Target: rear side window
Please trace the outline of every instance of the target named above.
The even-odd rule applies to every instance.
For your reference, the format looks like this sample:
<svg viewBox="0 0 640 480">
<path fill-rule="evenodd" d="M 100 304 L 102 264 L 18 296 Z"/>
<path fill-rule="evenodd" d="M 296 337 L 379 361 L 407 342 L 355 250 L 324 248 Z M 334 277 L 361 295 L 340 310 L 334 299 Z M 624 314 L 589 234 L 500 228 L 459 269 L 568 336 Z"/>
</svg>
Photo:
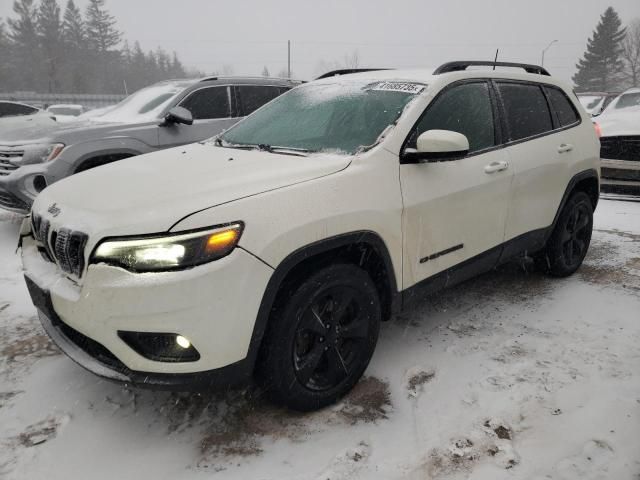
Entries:
<svg viewBox="0 0 640 480">
<path fill-rule="evenodd" d="M 248 115 L 270 101 L 280 95 L 281 91 L 279 87 L 267 86 L 238 86 L 237 89 L 239 95 L 239 99 L 243 115 Z"/>
<path fill-rule="evenodd" d="M 489 90 L 487 82 L 478 82 L 459 85 L 451 88 L 440 95 L 428 106 L 425 114 L 419 121 L 416 128 L 412 134 L 408 144 L 409 148 L 415 148 L 418 136 L 426 131 L 435 129 L 455 131 L 466 136 L 469 142 L 470 152 L 474 152 L 495 146 L 494 118 Z"/>
<path fill-rule="evenodd" d="M 556 114 L 561 126 L 562 127 L 573 124 L 579 121 L 579 117 L 575 109 L 563 91 L 557 88 L 551 87 L 546 87 L 547 92 L 551 103 L 552 108 Z"/>
<path fill-rule="evenodd" d="M 38 109 L 24 105 L 11 103 L 6 103 L 0 102 L 0 117 L 5 116 L 9 116 L 28 115 L 37 112 Z"/>
<path fill-rule="evenodd" d="M 194 120 L 202 120 L 209 119 L 226 118 L 230 117 L 230 108 L 228 91 L 227 87 L 210 87 L 197 90 L 189 95 L 186 99 L 182 101 L 180 105 L 191 112 Z"/>
<path fill-rule="evenodd" d="M 503 101 L 508 125 L 510 133 L 510 140 L 514 141 L 530 137 L 550 131 L 553 129 L 551 114 L 545 97 L 542 90 L 539 86 L 535 85 L 508 83 L 498 83 L 498 88 Z"/>
</svg>

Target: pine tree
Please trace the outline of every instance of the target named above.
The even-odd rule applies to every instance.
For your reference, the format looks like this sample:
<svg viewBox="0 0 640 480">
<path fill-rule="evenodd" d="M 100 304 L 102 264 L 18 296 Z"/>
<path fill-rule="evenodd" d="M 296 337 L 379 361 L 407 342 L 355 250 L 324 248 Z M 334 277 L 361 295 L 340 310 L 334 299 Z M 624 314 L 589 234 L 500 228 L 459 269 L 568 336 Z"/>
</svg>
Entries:
<svg viewBox="0 0 640 480">
<path fill-rule="evenodd" d="M 116 21 L 114 17 L 109 14 L 105 7 L 105 0 L 89 0 L 89 6 L 87 7 L 86 18 L 87 34 L 90 47 L 99 54 L 113 50 L 120 42 L 121 34 L 115 27 Z"/>
<path fill-rule="evenodd" d="M 178 57 L 177 53 L 174 50 L 171 63 L 171 78 L 182 78 L 186 76 L 186 73 L 184 67 Z"/>
<path fill-rule="evenodd" d="M 88 57 L 87 52 L 85 25 L 80 10 L 75 4 L 73 0 L 68 0 L 63 17 L 62 32 L 67 57 L 65 73 L 66 73 L 66 83 L 71 91 L 84 93 L 89 91 L 89 81 L 86 61 Z"/>
<path fill-rule="evenodd" d="M 267 67 L 268 66 L 264 66 L 263 70 L 262 71 L 262 76 L 264 77 L 268 77 L 270 76 L 269 71 Z"/>
<path fill-rule="evenodd" d="M 622 28 L 622 24 L 617 12 L 610 6 L 601 16 L 592 37 L 588 39 L 587 50 L 576 66 L 578 70 L 573 79 L 577 89 L 583 91 L 614 91 L 621 86 L 621 75 L 624 68 L 624 64 L 621 58 L 622 48 L 622 42 L 626 34 L 626 29 Z"/>
<path fill-rule="evenodd" d="M 84 49 L 86 46 L 86 34 L 85 25 L 79 8 L 75 4 L 73 0 L 69 0 L 66 7 L 63 19 L 63 37 L 67 46 L 73 49 Z"/>
<path fill-rule="evenodd" d="M 60 17 L 61 12 L 56 0 L 42 0 L 37 11 L 36 24 L 36 30 L 39 42 L 40 48 L 43 54 L 46 71 L 48 92 L 60 91 L 60 81 L 58 77 L 62 61 L 63 50 L 62 37 L 62 25 Z"/>
<path fill-rule="evenodd" d="M 8 37 L 13 46 L 13 56 L 14 64 L 19 80 L 17 87 L 21 90 L 38 90 L 42 85 L 41 79 L 43 75 L 41 58 L 36 30 L 36 25 L 34 21 L 36 17 L 36 11 L 33 0 L 15 0 L 13 6 L 13 11 L 17 17 L 8 19 L 8 27 L 9 25 Z"/>
</svg>

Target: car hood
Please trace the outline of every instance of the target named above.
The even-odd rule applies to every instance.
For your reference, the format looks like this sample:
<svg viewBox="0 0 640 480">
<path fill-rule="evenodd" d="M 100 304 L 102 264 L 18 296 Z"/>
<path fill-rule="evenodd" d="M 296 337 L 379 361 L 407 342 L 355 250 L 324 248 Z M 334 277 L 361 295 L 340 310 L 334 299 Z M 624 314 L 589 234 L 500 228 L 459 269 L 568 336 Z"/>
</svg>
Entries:
<svg viewBox="0 0 640 480">
<path fill-rule="evenodd" d="M 629 108 L 627 109 L 621 109 L 620 111 L 606 112 L 596 118 L 596 122 L 601 126 L 603 137 L 613 136 L 640 135 L 640 108 Z"/>
<path fill-rule="evenodd" d="M 330 154 L 315 154 L 305 157 L 216 147 L 210 144 L 194 144 L 130 158 L 72 176 L 47 187 L 37 198 L 32 211 L 51 220 L 53 224 L 85 232 L 94 237 L 143 234 L 169 231 L 174 224 L 186 216 L 198 211 L 294 184 L 319 178 L 343 170 L 351 161 L 351 156 Z"/>
<path fill-rule="evenodd" d="M 89 119 L 82 119 L 66 122 L 58 122 L 54 121 L 33 123 L 22 122 L 0 129 L 0 145 L 23 145 L 33 143 L 59 142 L 69 144 L 79 139 L 84 140 L 109 134 L 116 134 L 119 130 L 128 129 L 138 126 L 142 126 L 152 123 L 138 124 L 116 123 L 102 123 L 93 121 Z"/>
</svg>

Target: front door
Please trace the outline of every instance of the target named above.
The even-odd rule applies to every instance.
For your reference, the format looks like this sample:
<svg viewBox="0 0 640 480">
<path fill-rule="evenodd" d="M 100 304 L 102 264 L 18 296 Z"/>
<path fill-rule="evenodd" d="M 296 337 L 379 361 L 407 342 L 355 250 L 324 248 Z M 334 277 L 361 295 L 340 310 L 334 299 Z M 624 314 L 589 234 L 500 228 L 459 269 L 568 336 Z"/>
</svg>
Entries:
<svg viewBox="0 0 640 480">
<path fill-rule="evenodd" d="M 159 147 L 164 148 L 202 141 L 215 135 L 235 124 L 240 119 L 232 117 L 231 102 L 231 87 L 225 86 L 209 86 L 193 91 L 180 102 L 179 106 L 183 107 L 191 112 L 194 120 L 193 125 L 171 124 L 159 127 Z"/>
<path fill-rule="evenodd" d="M 504 237 L 508 198 L 513 174 L 508 162 L 507 152 L 500 147 L 500 134 L 496 130 L 496 106 L 489 84 L 485 81 L 471 81 L 450 86 L 432 101 L 412 132 L 406 146 L 414 148 L 418 136 L 425 131 L 435 129 L 456 131 L 465 135 L 469 141 L 470 151 L 464 158 L 454 160 L 401 165 L 400 176 L 404 206 L 403 217 L 404 258 L 403 273 L 403 287 L 407 288 L 423 280 L 501 245 Z M 498 249 L 490 261 L 497 259 Z"/>
</svg>

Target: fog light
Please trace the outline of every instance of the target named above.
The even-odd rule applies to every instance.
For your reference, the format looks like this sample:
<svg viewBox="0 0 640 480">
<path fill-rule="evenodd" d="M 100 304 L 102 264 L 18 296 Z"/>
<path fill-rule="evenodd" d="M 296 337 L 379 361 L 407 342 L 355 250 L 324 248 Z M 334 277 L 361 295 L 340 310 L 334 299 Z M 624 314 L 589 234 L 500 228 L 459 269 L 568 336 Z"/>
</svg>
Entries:
<svg viewBox="0 0 640 480">
<path fill-rule="evenodd" d="M 176 333 L 131 332 L 122 331 L 118 331 L 118 336 L 132 349 L 142 356 L 153 361 L 166 362 L 193 362 L 200 359 L 200 354 L 187 338 Z"/>
</svg>

